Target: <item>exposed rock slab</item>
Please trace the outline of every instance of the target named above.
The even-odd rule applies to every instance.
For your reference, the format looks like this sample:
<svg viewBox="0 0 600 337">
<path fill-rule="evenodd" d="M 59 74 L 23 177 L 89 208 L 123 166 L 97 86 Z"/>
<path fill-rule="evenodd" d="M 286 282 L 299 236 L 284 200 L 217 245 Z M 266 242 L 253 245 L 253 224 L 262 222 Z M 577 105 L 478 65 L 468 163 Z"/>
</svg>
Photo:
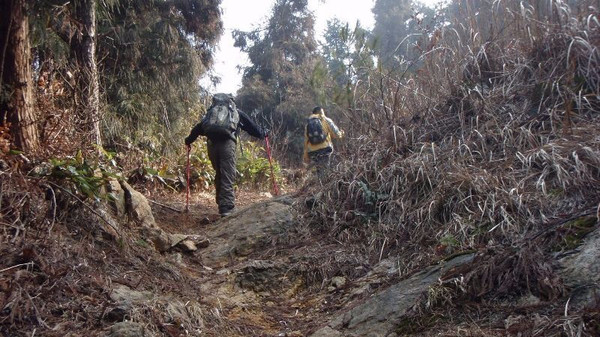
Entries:
<svg viewBox="0 0 600 337">
<path fill-rule="evenodd" d="M 600 230 L 595 230 L 586 237 L 582 245 L 573 253 L 559 260 L 562 269 L 561 274 L 566 285 L 572 287 L 583 286 L 592 283 L 600 284 Z"/>
<path fill-rule="evenodd" d="M 559 259 L 560 270 L 559 271 L 564 283 L 574 291 L 571 297 L 571 306 L 576 307 L 584 307 L 590 304 L 593 304 L 596 299 L 596 294 L 600 292 L 600 230 L 597 229 L 587 235 L 582 245 L 570 254 L 563 258 Z"/>
<path fill-rule="evenodd" d="M 293 217 L 289 200 L 284 197 L 255 204 L 239 211 L 218 221 L 213 225 L 218 227 L 210 239 L 211 243 L 209 247 L 202 251 L 202 260 L 205 265 L 213 267 L 221 267 L 227 265 L 231 259 L 246 256 L 253 252 L 259 251 L 270 244 L 272 239 L 294 223 Z"/>
<path fill-rule="evenodd" d="M 452 268 L 469 263 L 474 260 L 474 253 L 457 257 L 443 264 L 430 267 L 403 281 L 398 283 L 375 295 L 366 302 L 336 317 L 328 324 L 310 336 L 315 337 L 338 337 L 345 336 L 362 337 L 387 337 L 395 335 L 394 331 L 398 325 L 429 287 L 437 282 L 439 277 L 446 271 Z"/>
</svg>

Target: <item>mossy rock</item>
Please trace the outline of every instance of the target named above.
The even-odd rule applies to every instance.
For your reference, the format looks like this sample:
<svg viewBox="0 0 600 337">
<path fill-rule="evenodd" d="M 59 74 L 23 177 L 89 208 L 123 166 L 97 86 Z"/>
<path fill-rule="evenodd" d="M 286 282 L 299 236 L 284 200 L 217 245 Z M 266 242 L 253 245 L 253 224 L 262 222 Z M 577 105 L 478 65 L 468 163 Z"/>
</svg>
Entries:
<svg viewBox="0 0 600 337">
<path fill-rule="evenodd" d="M 566 234 L 561 242 L 557 244 L 554 248 L 555 251 L 572 250 L 578 247 L 582 244 L 582 240 L 590 233 L 596 229 L 598 221 L 597 217 L 594 215 L 592 216 L 583 216 L 568 222 L 563 225 L 562 228 L 566 233 Z"/>
</svg>

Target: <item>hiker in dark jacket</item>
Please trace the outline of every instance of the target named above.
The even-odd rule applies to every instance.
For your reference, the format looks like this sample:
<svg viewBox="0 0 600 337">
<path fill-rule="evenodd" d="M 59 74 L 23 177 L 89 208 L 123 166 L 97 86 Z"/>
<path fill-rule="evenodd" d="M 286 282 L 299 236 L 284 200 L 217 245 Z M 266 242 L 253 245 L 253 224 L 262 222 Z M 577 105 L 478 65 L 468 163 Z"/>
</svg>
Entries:
<svg viewBox="0 0 600 337">
<path fill-rule="evenodd" d="M 223 217 L 232 213 L 235 207 L 234 183 L 236 176 L 236 152 L 237 134 L 240 128 L 254 137 L 263 139 L 267 136 L 265 131 L 259 126 L 246 114 L 240 110 L 235 108 L 233 103 L 233 109 L 235 109 L 239 115 L 239 120 L 234 132 L 228 135 L 209 136 L 206 131 L 204 120 L 193 127 L 188 137 L 185 138 L 185 144 L 188 146 L 197 139 L 200 135 L 207 136 L 207 143 L 208 155 L 215 172 L 216 203 L 218 204 L 219 213 Z M 216 101 L 213 98 L 213 107 Z"/>
</svg>

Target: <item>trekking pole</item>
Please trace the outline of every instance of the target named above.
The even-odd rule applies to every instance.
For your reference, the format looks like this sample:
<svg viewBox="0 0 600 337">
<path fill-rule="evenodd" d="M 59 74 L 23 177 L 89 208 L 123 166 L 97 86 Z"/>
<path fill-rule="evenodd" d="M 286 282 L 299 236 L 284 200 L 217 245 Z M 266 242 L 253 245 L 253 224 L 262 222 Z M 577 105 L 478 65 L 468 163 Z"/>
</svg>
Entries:
<svg viewBox="0 0 600 337">
<path fill-rule="evenodd" d="M 266 145 L 266 150 L 270 166 L 271 174 L 273 185 L 273 190 L 275 195 L 279 195 L 279 189 L 275 178 L 273 166 L 272 161 L 271 149 L 268 136 L 265 137 Z"/>
<path fill-rule="evenodd" d="M 186 178 L 186 204 L 185 213 L 189 212 L 189 204 L 190 184 L 190 158 L 191 146 L 187 144 L 187 159 Z"/>
</svg>

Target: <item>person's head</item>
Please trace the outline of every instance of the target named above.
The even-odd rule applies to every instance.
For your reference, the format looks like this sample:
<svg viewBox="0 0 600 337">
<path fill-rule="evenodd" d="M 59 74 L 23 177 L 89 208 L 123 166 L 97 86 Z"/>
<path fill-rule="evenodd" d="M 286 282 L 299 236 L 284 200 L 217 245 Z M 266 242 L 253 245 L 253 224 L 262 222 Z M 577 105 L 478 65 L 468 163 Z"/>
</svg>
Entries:
<svg viewBox="0 0 600 337">
<path fill-rule="evenodd" d="M 321 116 L 324 112 L 322 107 L 318 106 L 317 106 L 313 108 L 312 113 L 315 114 L 321 114 Z"/>
</svg>

